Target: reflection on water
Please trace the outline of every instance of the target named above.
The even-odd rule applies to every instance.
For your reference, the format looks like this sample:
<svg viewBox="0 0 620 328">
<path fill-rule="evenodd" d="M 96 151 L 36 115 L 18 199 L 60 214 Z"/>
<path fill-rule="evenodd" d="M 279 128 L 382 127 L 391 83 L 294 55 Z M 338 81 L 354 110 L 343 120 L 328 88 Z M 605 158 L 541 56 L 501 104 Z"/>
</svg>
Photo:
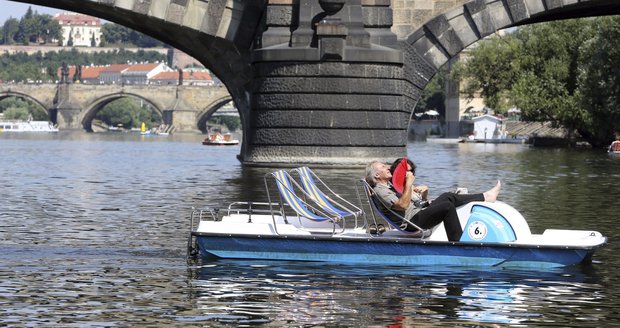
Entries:
<svg viewBox="0 0 620 328">
<path fill-rule="evenodd" d="M 572 321 L 571 308 L 579 309 L 580 320 L 596 325 L 606 318 L 597 308 L 583 309 L 584 304 L 596 305 L 604 297 L 600 292 L 602 286 L 579 270 L 571 269 L 533 274 L 529 271 L 485 270 L 470 270 L 462 268 L 412 268 L 369 266 L 365 267 L 329 264 L 290 262 L 285 265 L 279 262 L 218 260 L 204 263 L 197 266 L 193 280 L 197 304 L 204 314 L 198 318 L 230 323 L 259 323 L 266 322 L 288 325 L 293 323 L 320 324 L 338 324 L 347 326 L 392 325 L 417 326 L 474 322 L 511 324 L 543 322 L 568 323 Z"/>
<path fill-rule="evenodd" d="M 616 223 L 620 209 L 620 188 L 616 183 L 620 174 L 620 160 L 598 151 L 535 149 L 520 145 L 446 144 L 412 143 L 408 153 L 418 165 L 416 183 L 431 185 L 432 197 L 461 185 L 472 191 L 486 190 L 499 178 L 504 186 L 501 198 L 523 212 L 535 234 L 549 227 L 601 231 L 610 238 L 610 244 L 596 253 L 593 265 L 546 272 L 425 267 L 415 268 L 256 261 L 201 260 L 188 266 L 184 258 L 191 206 L 222 206 L 233 200 L 265 200 L 263 177 L 269 168 L 243 168 L 236 159 L 240 147 L 208 147 L 201 145 L 202 135 L 174 135 L 166 138 L 131 135 L 56 134 L 40 136 L 0 134 L 1 171 L 0 231 L 0 326 L 83 326 L 242 326 L 262 324 L 268 326 L 459 326 L 507 324 L 599 327 L 618 322 L 619 275 L 614 268 L 620 264 Z M 363 168 L 355 169 L 314 169 L 320 176 L 345 197 L 355 201 L 354 182 L 363 176 Z"/>
</svg>

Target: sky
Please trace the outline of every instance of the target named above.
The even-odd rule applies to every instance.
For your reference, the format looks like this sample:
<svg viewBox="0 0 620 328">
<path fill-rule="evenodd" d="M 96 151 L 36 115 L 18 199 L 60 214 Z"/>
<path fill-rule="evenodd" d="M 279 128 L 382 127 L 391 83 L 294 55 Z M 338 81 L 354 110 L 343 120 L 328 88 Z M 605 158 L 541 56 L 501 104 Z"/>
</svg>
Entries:
<svg viewBox="0 0 620 328">
<path fill-rule="evenodd" d="M 19 19 L 26 13 L 28 7 L 32 7 L 32 9 L 40 14 L 48 14 L 52 15 L 62 11 L 63 10 L 58 9 L 39 6 L 24 3 L 12 2 L 13 1 L 0 0 L 0 25 L 4 23 L 7 19 L 11 17 Z"/>
</svg>

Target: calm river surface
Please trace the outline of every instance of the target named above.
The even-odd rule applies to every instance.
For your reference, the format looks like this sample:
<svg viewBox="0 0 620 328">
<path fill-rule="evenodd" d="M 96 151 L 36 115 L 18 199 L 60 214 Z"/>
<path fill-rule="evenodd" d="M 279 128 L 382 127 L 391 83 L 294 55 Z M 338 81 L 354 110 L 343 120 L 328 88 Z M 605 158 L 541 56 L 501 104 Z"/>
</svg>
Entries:
<svg viewBox="0 0 620 328">
<path fill-rule="evenodd" d="M 191 207 L 220 206 L 234 200 L 265 200 L 262 177 L 269 169 L 242 168 L 236 158 L 239 148 L 201 146 L 202 136 L 143 137 L 133 134 L 62 133 L 55 135 L 0 135 L 0 326 L 28 327 L 149 326 L 155 327 L 254 326 L 352 326 L 356 327 L 473 326 L 563 326 L 600 327 L 620 324 L 620 228 L 620 158 L 614 158 L 601 151 L 537 149 L 516 145 L 410 143 L 408 151 L 418 166 L 416 183 L 431 185 L 431 196 L 464 185 L 471 191 L 487 190 L 499 178 L 504 186 L 500 199 L 521 210 L 535 234 L 548 227 L 602 231 L 610 239 L 608 245 L 597 252 L 591 265 L 546 272 L 509 270 L 449 270 L 439 267 L 383 267 L 284 262 L 214 260 L 187 264 L 185 253 Z M 355 200 L 353 183 L 363 175 L 363 169 L 316 170 L 338 192 Z"/>
</svg>

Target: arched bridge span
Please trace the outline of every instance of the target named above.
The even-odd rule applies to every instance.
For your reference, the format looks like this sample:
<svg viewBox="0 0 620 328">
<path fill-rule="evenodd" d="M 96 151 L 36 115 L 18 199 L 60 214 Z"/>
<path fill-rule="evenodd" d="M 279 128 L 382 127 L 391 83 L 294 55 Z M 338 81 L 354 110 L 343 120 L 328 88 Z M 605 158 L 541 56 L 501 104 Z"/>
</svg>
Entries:
<svg viewBox="0 0 620 328">
<path fill-rule="evenodd" d="M 213 86 L 137 85 L 98 85 L 76 84 L 6 84 L 0 86 L 0 99 L 8 97 L 21 97 L 38 104 L 45 109 L 52 121 L 58 124 L 60 129 L 65 130 L 69 129 L 90 130 L 92 120 L 104 106 L 117 99 L 124 97 L 131 97 L 145 101 L 163 117 L 164 123 L 174 125 L 178 132 L 196 132 L 201 130 L 200 122 L 205 122 L 222 104 L 223 99 L 230 101 L 231 98 L 225 87 Z"/>
<path fill-rule="evenodd" d="M 241 115 L 244 135 L 240 158 L 243 163 L 251 165 L 359 165 L 374 159 L 390 160 L 405 154 L 408 121 L 423 89 L 439 68 L 469 45 L 498 30 L 508 27 L 544 21 L 620 13 L 620 0 L 416 0 L 330 0 L 264 0 L 260 1 L 218 0 L 12 0 L 65 9 L 97 16 L 144 32 L 186 52 L 199 60 L 214 72 L 226 85 Z"/>
</svg>

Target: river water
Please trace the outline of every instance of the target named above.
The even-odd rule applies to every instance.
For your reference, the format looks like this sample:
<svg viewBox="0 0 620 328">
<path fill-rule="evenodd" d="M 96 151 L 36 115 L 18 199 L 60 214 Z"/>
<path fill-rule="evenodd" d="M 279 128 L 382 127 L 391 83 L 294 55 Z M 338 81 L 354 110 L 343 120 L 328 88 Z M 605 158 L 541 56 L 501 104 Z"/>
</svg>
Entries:
<svg viewBox="0 0 620 328">
<path fill-rule="evenodd" d="M 431 197 L 457 186 L 469 187 L 470 192 L 488 190 L 498 178 L 504 183 L 500 199 L 519 209 L 529 221 L 533 233 L 540 233 L 546 228 L 597 230 L 609 237 L 609 244 L 595 254 L 593 264 L 544 272 L 501 269 L 449 269 L 438 267 L 393 267 L 240 260 L 202 260 L 186 263 L 185 253 L 191 207 L 220 206 L 234 200 L 265 200 L 262 178 L 268 168 L 242 168 L 236 158 L 239 147 L 203 147 L 200 135 L 175 135 L 168 137 L 147 137 L 130 134 L 61 133 L 52 135 L 0 134 L 0 264 L 0 326 L 39 327 L 180 326 L 184 327 L 297 326 L 411 327 L 416 326 L 610 326 L 620 322 L 620 254 L 618 221 L 620 217 L 620 159 L 595 150 L 535 149 L 520 145 L 410 143 L 407 153 L 418 164 L 416 183 L 431 185 Z M 353 183 L 363 175 L 363 169 L 318 169 L 314 170 L 343 195 L 355 201 Z"/>
</svg>

